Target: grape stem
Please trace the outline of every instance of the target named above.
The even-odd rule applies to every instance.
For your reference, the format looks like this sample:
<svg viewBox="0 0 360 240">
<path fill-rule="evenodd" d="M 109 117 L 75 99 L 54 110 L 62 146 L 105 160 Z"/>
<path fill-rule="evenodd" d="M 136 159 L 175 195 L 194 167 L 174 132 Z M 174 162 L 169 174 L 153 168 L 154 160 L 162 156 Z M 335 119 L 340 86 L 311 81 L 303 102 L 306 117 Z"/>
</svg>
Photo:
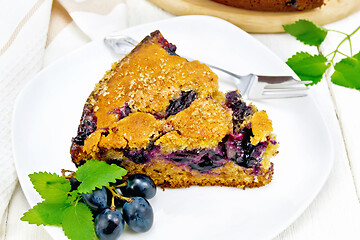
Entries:
<svg viewBox="0 0 360 240">
<path fill-rule="evenodd" d="M 115 203 L 115 197 L 116 196 L 112 195 L 112 202 L 110 208 L 110 210 L 115 211 L 116 208 Z"/>
<path fill-rule="evenodd" d="M 71 180 L 69 179 L 75 178 L 76 174 L 76 173 L 75 171 L 62 169 L 61 171 L 62 175 L 63 178 L 67 179 Z M 70 175 L 66 175 L 66 173 L 70 173 Z"/>
<path fill-rule="evenodd" d="M 127 182 L 123 182 L 123 183 L 116 186 L 115 185 L 116 188 L 125 187 L 127 184 Z"/>
<path fill-rule="evenodd" d="M 112 206 L 110 207 L 115 207 L 114 200 L 115 196 L 116 197 L 120 199 L 128 202 L 132 202 L 134 200 L 131 198 L 125 197 L 118 193 L 115 189 L 116 187 L 107 186 L 106 188 L 111 192 L 113 196 L 112 199 Z"/>
</svg>

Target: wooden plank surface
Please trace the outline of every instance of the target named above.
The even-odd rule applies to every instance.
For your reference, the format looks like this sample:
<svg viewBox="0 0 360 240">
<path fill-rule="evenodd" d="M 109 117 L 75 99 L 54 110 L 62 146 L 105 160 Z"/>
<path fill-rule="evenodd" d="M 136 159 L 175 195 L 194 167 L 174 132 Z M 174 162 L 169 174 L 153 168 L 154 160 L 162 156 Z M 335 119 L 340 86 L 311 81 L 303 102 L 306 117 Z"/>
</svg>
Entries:
<svg viewBox="0 0 360 240">
<path fill-rule="evenodd" d="M 176 15 L 208 15 L 218 17 L 226 20 L 238 26 L 247 32 L 256 33 L 272 33 L 283 32 L 282 24 L 292 23 L 299 19 L 307 19 L 315 22 L 321 25 L 327 24 L 339 20 L 360 9 L 360 0 L 325 0 L 326 5 L 320 8 L 307 11 L 287 12 L 266 12 L 246 10 L 236 8 L 224 5 L 208 0 L 148 0 L 166 11 Z"/>
</svg>

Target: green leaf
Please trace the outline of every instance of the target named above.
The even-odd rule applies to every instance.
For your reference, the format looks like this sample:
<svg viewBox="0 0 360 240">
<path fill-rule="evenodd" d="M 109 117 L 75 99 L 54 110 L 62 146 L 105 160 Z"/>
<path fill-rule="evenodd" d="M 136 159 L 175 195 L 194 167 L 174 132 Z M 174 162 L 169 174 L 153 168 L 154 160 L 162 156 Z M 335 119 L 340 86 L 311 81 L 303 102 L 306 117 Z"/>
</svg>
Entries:
<svg viewBox="0 0 360 240">
<path fill-rule="evenodd" d="M 95 234 L 93 218 L 91 210 L 83 203 L 78 203 L 77 205 L 73 205 L 67 208 L 63 216 L 62 227 L 65 234 L 69 239 L 74 240 L 95 239 Z"/>
<path fill-rule="evenodd" d="M 67 197 L 67 193 L 71 190 L 71 186 L 69 181 L 61 177 L 54 173 L 53 174 L 45 172 L 41 172 L 37 173 L 34 173 L 29 175 L 30 179 L 36 190 L 40 195 L 40 196 L 48 202 L 59 203 L 65 202 L 65 201 Z"/>
<path fill-rule="evenodd" d="M 335 84 L 345 87 L 360 90 L 360 52 L 358 53 L 352 57 L 345 58 L 343 59 L 334 66 L 335 71 L 331 77 L 331 81 Z"/>
<path fill-rule="evenodd" d="M 283 25 L 284 30 L 293 36 L 298 40 L 304 43 L 305 44 L 312 46 L 319 46 L 324 40 L 327 35 L 328 31 L 328 30 L 310 21 L 304 20 L 299 20 L 293 24 Z"/>
<path fill-rule="evenodd" d="M 50 203 L 46 201 L 42 201 L 44 202 L 39 203 L 25 213 L 21 219 L 22 221 L 26 221 L 30 223 L 31 224 L 42 225 L 46 226 L 47 225 L 61 226 L 63 217 L 64 212 L 70 205 L 71 204 L 63 203 Z"/>
<path fill-rule="evenodd" d="M 298 52 L 290 58 L 286 62 L 289 67 L 298 75 L 301 80 L 310 80 L 313 82 L 312 83 L 308 85 L 312 85 L 316 84 L 321 81 L 322 77 L 326 70 L 330 65 L 331 64 L 327 63 L 327 58 L 321 55 L 312 55 L 306 52 Z"/>
<path fill-rule="evenodd" d="M 72 204 L 79 201 L 77 200 L 79 199 L 81 195 L 77 190 L 74 190 L 70 192 L 69 191 L 68 196 L 66 200 L 67 203 Z"/>
<path fill-rule="evenodd" d="M 110 165 L 103 161 L 90 160 L 78 168 L 76 175 L 77 178 L 81 183 L 77 190 L 81 193 L 87 193 L 92 191 L 96 188 L 101 188 L 104 186 L 109 186 L 109 182 L 114 182 L 118 179 L 120 179 L 126 174 L 126 170 L 114 164 Z"/>
</svg>

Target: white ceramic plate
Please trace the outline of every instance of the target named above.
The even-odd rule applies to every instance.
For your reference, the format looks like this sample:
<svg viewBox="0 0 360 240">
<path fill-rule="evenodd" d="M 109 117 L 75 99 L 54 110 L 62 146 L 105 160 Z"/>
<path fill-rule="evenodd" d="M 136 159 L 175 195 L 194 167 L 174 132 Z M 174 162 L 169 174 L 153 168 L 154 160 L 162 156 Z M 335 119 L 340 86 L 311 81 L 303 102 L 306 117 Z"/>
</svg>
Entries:
<svg viewBox="0 0 360 240">
<path fill-rule="evenodd" d="M 255 102 L 258 108 L 266 110 L 273 121 L 274 129 L 280 143 L 280 154 L 274 158 L 275 172 L 272 182 L 263 188 L 246 190 L 223 187 L 193 187 L 186 189 L 167 189 L 163 192 L 159 189 L 156 197 L 150 201 L 155 213 L 154 225 L 148 233 L 135 234 L 126 229 L 121 239 L 271 239 L 287 227 L 300 215 L 316 196 L 326 180 L 333 163 L 332 143 L 320 110 L 314 105 L 311 89 L 309 96 L 302 98 L 260 101 Z M 40 171 L 55 172 L 59 174 L 61 169 L 74 169 L 69 152 L 71 138 L 75 135 L 85 101 L 96 83 L 117 59 L 101 41 L 96 41 L 61 59 L 38 74 L 24 90 L 17 100 L 13 121 L 13 135 L 16 166 L 20 182 L 27 199 L 32 206 L 41 200 L 28 179 L 28 174 Z M 293 74 L 291 70 L 275 55 L 249 35 L 231 24 L 217 18 L 202 16 L 186 16 L 140 26 L 122 31 L 138 40 L 158 28 L 168 40 L 178 46 L 178 54 L 199 59 L 239 73 L 255 72 L 261 74 Z M 59 227 L 46 227 L 53 239 L 66 239 Z M 225 90 L 235 89 L 231 83 L 220 80 L 220 89 Z"/>
</svg>

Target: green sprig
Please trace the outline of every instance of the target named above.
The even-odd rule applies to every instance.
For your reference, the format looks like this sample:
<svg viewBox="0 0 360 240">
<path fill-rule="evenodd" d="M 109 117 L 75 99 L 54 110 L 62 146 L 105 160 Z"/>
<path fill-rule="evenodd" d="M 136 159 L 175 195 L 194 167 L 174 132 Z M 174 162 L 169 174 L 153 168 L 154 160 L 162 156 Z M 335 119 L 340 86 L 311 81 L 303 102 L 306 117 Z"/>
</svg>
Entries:
<svg viewBox="0 0 360 240">
<path fill-rule="evenodd" d="M 284 30 L 306 45 L 316 46 L 320 55 L 312 55 L 308 53 L 300 52 L 302 53 L 297 53 L 287 60 L 288 66 L 298 75 L 301 80 L 311 80 L 313 83 L 309 85 L 312 85 L 316 84 L 322 80 L 324 74 L 329 67 L 333 66 L 335 70 L 331 77 L 332 82 L 337 85 L 349 88 L 360 90 L 360 65 L 359 60 L 360 56 L 360 52 L 354 55 L 351 37 L 360 30 L 360 26 L 353 31 L 352 33 L 348 34 L 340 31 L 327 29 L 312 22 L 307 20 L 300 20 L 292 24 L 283 25 Z M 335 49 L 325 56 L 320 50 L 320 47 L 326 38 L 329 31 L 341 34 L 345 36 Z M 346 42 L 349 42 L 350 55 L 345 54 L 338 49 Z M 342 55 L 342 60 L 336 63 L 335 59 L 337 55 Z"/>
<path fill-rule="evenodd" d="M 107 186 L 118 179 L 120 180 L 126 174 L 126 170 L 113 164 L 111 165 L 104 163 L 106 162 L 92 160 L 87 162 L 80 167 L 77 172 L 71 171 L 71 176 L 65 176 L 66 171 L 62 171 L 63 177 L 53 173 L 42 172 L 30 174 L 29 177 L 35 189 L 44 200 L 25 212 L 21 220 L 26 221 L 32 224 L 40 225 L 61 226 L 66 236 L 72 240 L 95 239 L 94 225 L 92 212 L 88 206 L 82 202 L 82 193 L 86 192 L 90 192 L 97 187 Z M 69 180 L 76 176 L 81 182 L 77 190 L 71 191 L 71 185 Z"/>
</svg>

